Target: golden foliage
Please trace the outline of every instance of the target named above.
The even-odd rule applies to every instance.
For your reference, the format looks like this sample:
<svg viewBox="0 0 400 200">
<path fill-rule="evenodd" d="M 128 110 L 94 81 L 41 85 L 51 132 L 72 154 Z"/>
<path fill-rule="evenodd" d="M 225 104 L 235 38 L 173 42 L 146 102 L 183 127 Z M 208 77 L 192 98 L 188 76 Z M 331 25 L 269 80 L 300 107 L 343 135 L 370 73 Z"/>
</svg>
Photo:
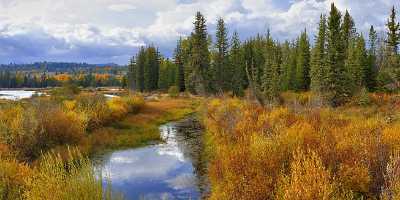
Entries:
<svg viewBox="0 0 400 200">
<path fill-rule="evenodd" d="M 280 184 L 278 190 L 276 199 L 280 199 L 285 200 L 287 199 L 294 200 L 318 199 L 322 200 L 333 199 L 334 195 L 335 185 L 331 180 L 332 180 L 330 172 L 323 167 L 322 161 L 319 157 L 315 152 L 311 152 L 305 153 L 300 150 L 296 150 L 298 151 L 294 153 L 293 160 L 290 166 L 290 172 L 288 176 L 283 176 Z"/>
</svg>

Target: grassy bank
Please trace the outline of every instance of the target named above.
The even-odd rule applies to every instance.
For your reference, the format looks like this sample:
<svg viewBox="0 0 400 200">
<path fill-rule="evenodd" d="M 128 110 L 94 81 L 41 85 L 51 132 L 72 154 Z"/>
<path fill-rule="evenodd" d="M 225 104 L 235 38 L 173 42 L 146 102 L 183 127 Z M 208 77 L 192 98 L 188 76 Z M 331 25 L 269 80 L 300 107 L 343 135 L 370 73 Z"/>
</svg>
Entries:
<svg viewBox="0 0 400 200">
<path fill-rule="evenodd" d="M 195 112 L 199 104 L 199 100 L 184 98 L 175 99 L 173 98 L 166 98 L 156 101 L 150 101 L 145 104 L 137 114 L 129 114 L 123 119 L 101 128 L 94 131 L 88 139 L 89 144 L 82 144 L 82 150 L 86 146 L 95 148 L 88 151 L 95 152 L 106 150 L 129 148 L 141 146 L 148 144 L 150 142 L 159 141 L 160 139 L 159 126 L 167 122 L 184 118 L 186 116 Z"/>
</svg>

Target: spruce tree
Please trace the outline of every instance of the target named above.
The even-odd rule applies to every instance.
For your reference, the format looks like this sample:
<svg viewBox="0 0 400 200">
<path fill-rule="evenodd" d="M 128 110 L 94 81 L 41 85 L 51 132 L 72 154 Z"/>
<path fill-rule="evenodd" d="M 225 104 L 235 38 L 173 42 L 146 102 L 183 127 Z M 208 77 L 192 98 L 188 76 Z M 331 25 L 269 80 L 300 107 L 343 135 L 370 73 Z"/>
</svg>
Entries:
<svg viewBox="0 0 400 200">
<path fill-rule="evenodd" d="M 135 91 L 137 90 L 136 83 L 136 68 L 135 59 L 133 56 L 130 60 L 130 62 L 128 68 L 128 88 L 133 91 Z"/>
<path fill-rule="evenodd" d="M 279 48 L 268 34 L 267 37 L 266 41 L 265 58 L 263 76 L 262 89 L 266 102 L 273 104 L 277 103 L 277 102 L 279 95 L 281 86 L 280 83 L 280 55 Z"/>
<path fill-rule="evenodd" d="M 377 85 L 376 80 L 378 71 L 377 62 L 377 34 L 373 26 L 370 27 L 369 36 L 369 44 L 368 57 L 368 61 L 367 68 L 365 72 L 366 86 L 368 90 L 372 92 L 376 89 Z"/>
<path fill-rule="evenodd" d="M 352 91 L 353 92 L 357 92 L 361 90 L 366 84 L 366 80 L 367 58 L 367 54 L 365 46 L 365 41 L 362 35 L 356 38 L 352 39 L 349 44 L 348 52 L 348 56 L 346 60 L 346 68 L 348 72 L 350 79 L 350 84 L 354 87 L 351 87 Z"/>
<path fill-rule="evenodd" d="M 158 50 L 153 46 L 149 46 L 145 51 L 145 56 L 144 77 L 144 84 L 145 90 L 149 92 L 150 91 L 156 90 L 158 88 L 159 72 L 159 57 Z"/>
<path fill-rule="evenodd" d="M 281 49 L 282 53 L 282 62 L 280 67 L 281 69 L 281 78 L 280 78 L 282 82 L 281 81 L 282 86 L 281 87 L 283 91 L 286 91 L 291 89 L 291 84 L 292 78 L 290 74 L 292 66 L 291 65 L 290 58 L 292 51 L 289 41 L 285 41 L 282 46 Z"/>
<path fill-rule="evenodd" d="M 287 72 L 289 81 L 288 84 L 288 89 L 293 91 L 297 89 L 296 86 L 296 80 L 297 62 L 297 58 L 299 53 L 298 42 L 299 41 L 292 41 L 291 44 L 291 49 L 289 59 L 290 59 L 289 62 L 290 65 Z"/>
<path fill-rule="evenodd" d="M 311 85 L 310 83 L 311 90 L 319 94 L 322 92 L 323 85 L 325 77 L 324 78 L 325 72 L 324 67 L 325 69 L 326 47 L 326 16 L 321 14 L 320 19 L 318 34 L 316 39 L 315 46 L 312 51 L 312 55 L 310 63 L 311 67 L 310 72 Z"/>
<path fill-rule="evenodd" d="M 218 91 L 227 91 L 230 85 L 230 81 L 229 81 L 232 75 L 229 68 L 228 59 L 228 47 L 227 30 L 223 19 L 221 18 L 217 21 L 216 42 L 215 47 L 217 51 L 214 60 L 214 76 L 216 86 L 215 86 Z"/>
<path fill-rule="evenodd" d="M 397 55 L 399 41 L 400 35 L 399 36 L 400 25 L 398 21 L 397 23 L 396 16 L 396 11 L 394 5 L 391 11 L 391 14 L 386 25 L 388 29 L 387 36 L 387 42 L 388 46 L 393 54 Z"/>
<path fill-rule="evenodd" d="M 184 92 L 186 90 L 185 83 L 185 75 L 184 62 L 184 58 L 182 46 L 182 39 L 180 38 L 178 42 L 177 46 L 174 53 L 175 60 L 175 64 L 177 67 L 177 81 L 178 87 L 180 92 Z"/>
<path fill-rule="evenodd" d="M 198 11 L 195 18 L 194 26 L 194 30 L 191 35 L 191 51 L 190 64 L 192 71 L 189 77 L 189 81 L 194 84 L 194 89 L 197 94 L 205 95 L 211 91 L 210 78 L 209 68 L 210 64 L 210 57 L 207 29 L 206 25 L 206 21 L 203 15 Z"/>
<path fill-rule="evenodd" d="M 309 73 L 310 69 L 310 46 L 308 38 L 306 31 L 304 31 L 301 35 L 298 42 L 298 50 L 296 66 L 296 90 L 299 91 L 305 91 L 309 89 L 310 81 L 310 77 Z"/>
<path fill-rule="evenodd" d="M 143 92 L 145 88 L 144 77 L 144 71 L 146 59 L 146 53 L 144 47 L 141 47 L 139 51 L 137 56 L 135 57 L 137 58 L 136 63 L 137 68 L 136 73 L 136 83 L 137 89 L 141 92 Z"/>
<path fill-rule="evenodd" d="M 347 9 L 346 12 L 343 18 L 343 22 L 341 26 L 342 35 L 343 39 L 344 45 L 345 56 L 347 56 L 347 51 L 349 44 L 356 34 L 355 24 L 353 19 L 349 13 Z"/>
<path fill-rule="evenodd" d="M 243 58 L 241 50 L 241 46 L 239 36 L 237 32 L 235 30 L 232 37 L 231 48 L 229 53 L 230 63 L 232 70 L 232 75 L 230 79 L 231 85 L 231 89 L 233 93 L 234 96 L 242 96 L 244 95 L 245 79 L 246 78 L 245 69 Z"/>
<path fill-rule="evenodd" d="M 323 90 L 326 98 L 332 106 L 339 106 L 343 104 L 347 101 L 350 96 L 350 88 L 349 81 L 344 62 L 345 58 L 344 46 L 345 44 L 342 39 L 341 24 L 341 13 L 332 2 L 331 7 L 330 15 L 328 19 L 327 34 L 327 45 L 326 66 L 326 70 L 324 75 L 324 79 L 325 87 Z"/>
</svg>

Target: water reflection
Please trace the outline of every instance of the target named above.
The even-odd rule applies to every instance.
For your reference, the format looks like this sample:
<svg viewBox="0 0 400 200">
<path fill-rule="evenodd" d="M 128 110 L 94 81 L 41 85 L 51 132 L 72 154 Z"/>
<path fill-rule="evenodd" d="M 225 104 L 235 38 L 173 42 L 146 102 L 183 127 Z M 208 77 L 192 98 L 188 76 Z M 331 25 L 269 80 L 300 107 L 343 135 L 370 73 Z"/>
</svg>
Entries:
<svg viewBox="0 0 400 200">
<path fill-rule="evenodd" d="M 160 133 L 165 142 L 161 144 L 153 145 L 147 147 L 121 151 L 114 152 L 105 156 L 102 169 L 103 175 L 111 180 L 112 184 L 114 190 L 122 192 L 127 199 L 199 199 L 203 197 L 207 190 L 205 186 L 207 182 L 203 175 L 205 174 L 205 166 L 201 156 L 202 149 L 201 130 L 198 124 L 192 119 L 188 119 L 180 122 L 166 124 L 160 127 Z"/>
</svg>

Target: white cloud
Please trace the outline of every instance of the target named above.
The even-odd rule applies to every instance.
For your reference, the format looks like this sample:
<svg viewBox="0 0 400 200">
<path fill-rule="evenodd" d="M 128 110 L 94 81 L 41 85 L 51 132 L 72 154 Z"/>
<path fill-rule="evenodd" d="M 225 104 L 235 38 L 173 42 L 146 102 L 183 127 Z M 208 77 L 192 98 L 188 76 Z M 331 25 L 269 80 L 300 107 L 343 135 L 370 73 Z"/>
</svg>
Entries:
<svg viewBox="0 0 400 200">
<path fill-rule="evenodd" d="M 114 5 L 110 5 L 108 8 L 113 11 L 122 12 L 135 10 L 137 8 L 134 5 L 130 4 L 112 4 Z"/>
<path fill-rule="evenodd" d="M 334 2 L 343 12 L 347 8 L 354 18 L 359 29 L 365 32 L 371 23 L 382 31 L 391 6 L 398 0 L 297 0 L 293 1 L 271 0 L 189 0 L 183 1 L 169 0 L 94 0 L 90 1 L 74 0 L 37 0 L 33 1 L 19 0 L 0 0 L 0 62 L 21 61 L 36 61 L 42 59 L 74 59 L 71 61 L 103 60 L 119 58 L 115 62 L 126 63 L 125 59 L 136 50 L 138 46 L 151 43 L 157 44 L 164 53 L 171 53 L 176 41 L 181 36 L 189 35 L 192 29 L 195 11 L 201 11 L 207 18 L 210 33 L 214 32 L 216 21 L 219 17 L 224 17 L 231 31 L 235 28 L 243 38 L 260 33 L 265 33 L 266 29 L 270 28 L 273 36 L 282 40 L 295 38 L 305 27 L 312 34 L 314 33 L 321 13 L 327 13 L 330 7 L 330 3 Z M 42 46 L 36 49 L 29 46 Z M 24 46 L 22 41 L 30 44 Z M 87 54 L 79 57 L 79 53 Z M 53 57 L 54 53 L 59 57 Z"/>
</svg>

